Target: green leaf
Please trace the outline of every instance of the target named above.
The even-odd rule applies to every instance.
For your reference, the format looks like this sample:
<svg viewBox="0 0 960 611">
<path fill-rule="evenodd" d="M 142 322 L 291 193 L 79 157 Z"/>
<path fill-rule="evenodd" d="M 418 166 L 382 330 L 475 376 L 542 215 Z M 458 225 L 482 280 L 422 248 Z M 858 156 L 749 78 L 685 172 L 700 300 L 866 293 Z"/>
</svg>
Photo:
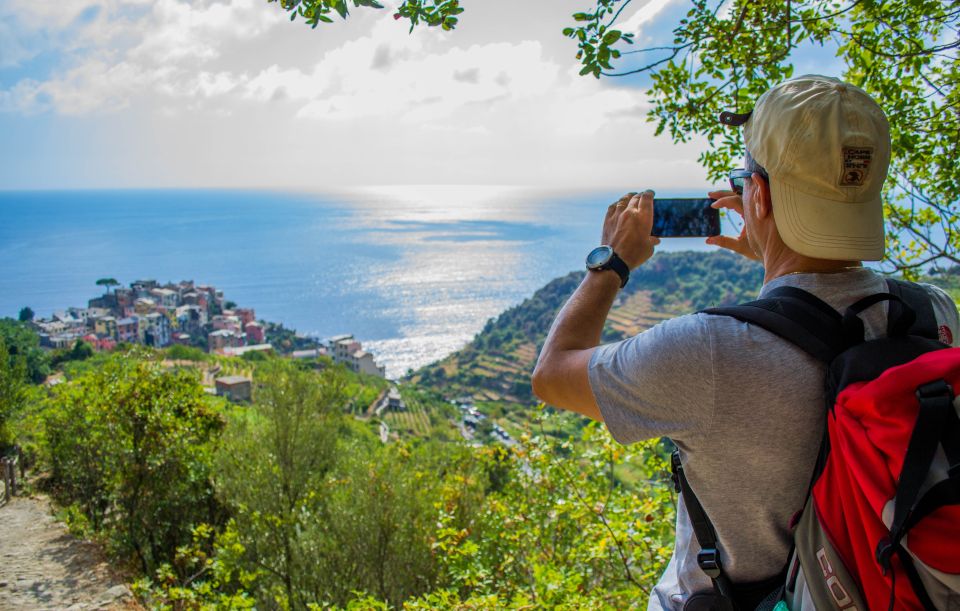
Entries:
<svg viewBox="0 0 960 611">
<path fill-rule="evenodd" d="M 621 37 L 622 33 L 617 30 L 611 30 L 604 35 L 602 40 L 605 45 L 612 45 L 616 43 Z"/>
</svg>

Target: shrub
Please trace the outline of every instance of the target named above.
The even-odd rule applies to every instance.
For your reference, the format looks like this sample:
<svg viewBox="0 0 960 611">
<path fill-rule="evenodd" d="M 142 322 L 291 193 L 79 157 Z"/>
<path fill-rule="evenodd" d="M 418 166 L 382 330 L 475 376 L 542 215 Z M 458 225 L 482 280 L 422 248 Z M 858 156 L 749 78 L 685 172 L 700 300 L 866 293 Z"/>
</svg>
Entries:
<svg viewBox="0 0 960 611">
<path fill-rule="evenodd" d="M 89 521 L 92 528 L 105 534 L 114 550 L 124 555 L 133 555 L 143 570 L 149 572 L 172 557 L 179 546 L 189 542 L 191 527 L 202 522 L 215 522 L 218 514 L 209 479 L 210 443 L 222 426 L 222 420 L 210 406 L 194 371 L 165 371 L 158 362 L 146 359 L 140 352 L 111 356 L 101 368 L 80 375 L 76 380 L 56 386 L 42 415 L 43 431 L 41 450 L 50 469 L 49 483 L 58 499 L 65 504 L 76 504 Z"/>
</svg>

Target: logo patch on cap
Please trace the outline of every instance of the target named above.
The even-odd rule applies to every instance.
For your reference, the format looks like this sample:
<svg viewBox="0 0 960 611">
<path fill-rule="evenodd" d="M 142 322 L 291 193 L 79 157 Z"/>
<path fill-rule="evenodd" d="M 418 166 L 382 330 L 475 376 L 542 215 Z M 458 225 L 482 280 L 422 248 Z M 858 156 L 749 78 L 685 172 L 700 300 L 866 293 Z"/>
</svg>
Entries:
<svg viewBox="0 0 960 611">
<path fill-rule="evenodd" d="M 839 182 L 839 186 L 863 186 L 866 180 L 873 153 L 873 147 L 843 147 L 843 170 Z"/>
</svg>

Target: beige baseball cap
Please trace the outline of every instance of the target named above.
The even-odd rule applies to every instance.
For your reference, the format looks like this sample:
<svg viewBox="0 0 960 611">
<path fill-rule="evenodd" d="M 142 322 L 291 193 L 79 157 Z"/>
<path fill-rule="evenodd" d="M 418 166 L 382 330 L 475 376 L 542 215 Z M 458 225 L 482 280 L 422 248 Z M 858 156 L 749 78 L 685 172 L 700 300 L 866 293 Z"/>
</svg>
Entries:
<svg viewBox="0 0 960 611">
<path fill-rule="evenodd" d="M 862 89 L 835 78 L 817 75 L 804 75 L 779 84 L 762 95 L 751 113 L 739 115 L 725 112 L 720 121 L 729 125 L 743 125 L 745 146 L 755 160 L 766 169 L 769 176 L 774 217 L 781 237 L 788 247 L 804 256 L 835 260 L 881 260 L 884 255 L 884 229 L 881 193 L 890 160 L 890 140 L 888 120 L 879 105 Z"/>
</svg>

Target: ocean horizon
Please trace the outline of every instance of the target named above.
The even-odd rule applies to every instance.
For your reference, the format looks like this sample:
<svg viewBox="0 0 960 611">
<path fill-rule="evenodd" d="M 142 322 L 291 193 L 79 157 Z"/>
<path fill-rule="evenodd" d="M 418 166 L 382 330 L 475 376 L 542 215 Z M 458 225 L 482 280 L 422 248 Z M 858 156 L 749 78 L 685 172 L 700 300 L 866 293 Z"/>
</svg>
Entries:
<svg viewBox="0 0 960 611">
<path fill-rule="evenodd" d="M 598 242 L 605 208 L 623 192 L 565 191 L 502 186 L 437 185 L 354 188 L 319 193 L 267 190 L 182 189 L 23 191 L 0 191 L 0 317 L 16 317 L 21 307 L 30 306 L 40 318 L 71 306 L 82 306 L 103 292 L 94 281 L 111 276 L 125 285 L 142 278 L 169 281 L 190 280 L 215 286 L 239 306 L 255 308 L 258 317 L 321 339 L 350 332 L 387 367 L 388 377 L 395 378 L 447 355 L 468 343 L 489 318 L 522 301 L 550 280 L 582 267 L 585 254 Z M 664 240 L 659 250 L 711 249 L 698 239 Z M 700 194 L 676 191 L 657 195 L 681 197 Z"/>
</svg>

